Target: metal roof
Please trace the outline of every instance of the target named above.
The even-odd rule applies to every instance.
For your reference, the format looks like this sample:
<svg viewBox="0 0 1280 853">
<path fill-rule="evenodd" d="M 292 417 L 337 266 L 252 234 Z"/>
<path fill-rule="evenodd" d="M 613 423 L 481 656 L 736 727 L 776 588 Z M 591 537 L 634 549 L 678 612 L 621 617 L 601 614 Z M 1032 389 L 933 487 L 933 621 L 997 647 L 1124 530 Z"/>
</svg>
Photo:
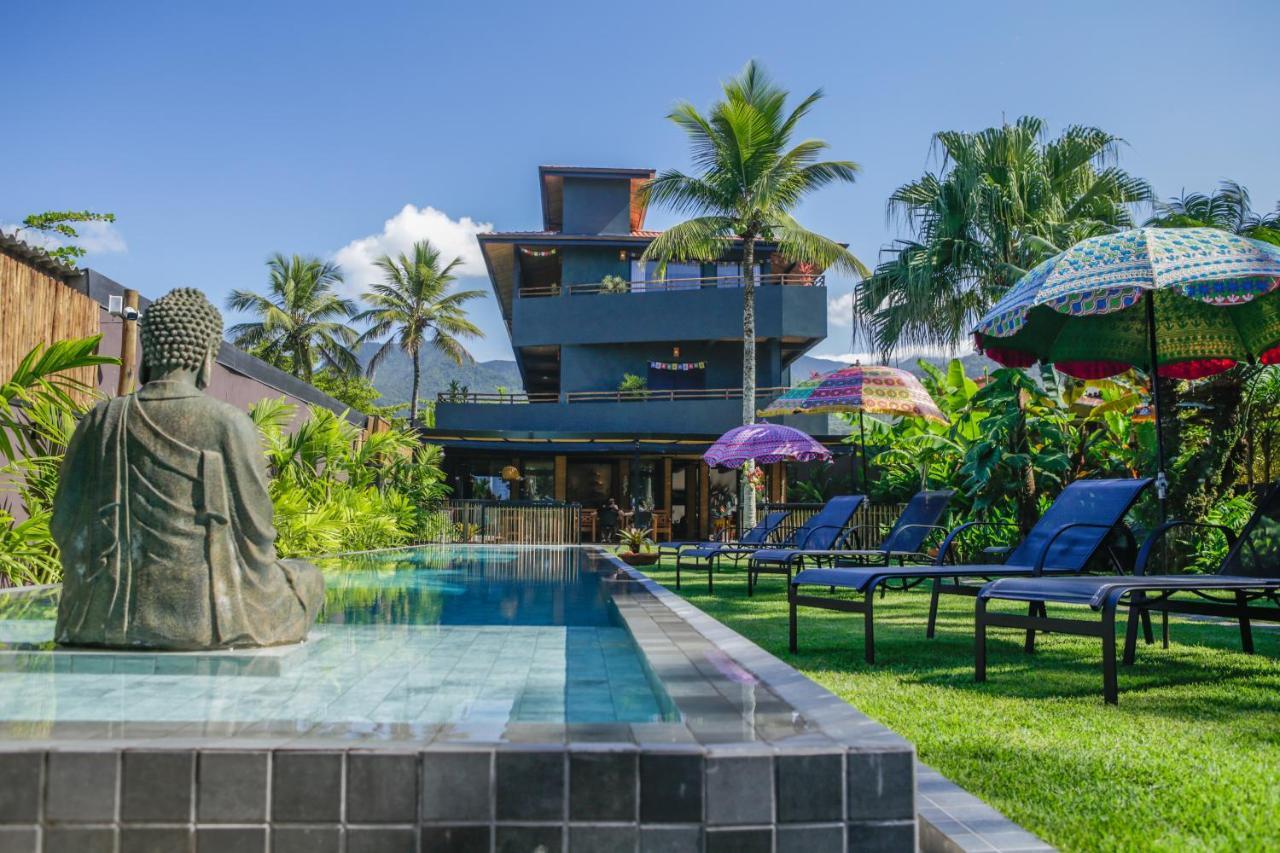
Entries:
<svg viewBox="0 0 1280 853">
<path fill-rule="evenodd" d="M 60 279 L 64 279 L 80 274 L 77 268 L 51 256 L 43 249 L 32 245 L 11 234 L 0 231 L 0 250 L 29 264 L 49 275 Z"/>
</svg>

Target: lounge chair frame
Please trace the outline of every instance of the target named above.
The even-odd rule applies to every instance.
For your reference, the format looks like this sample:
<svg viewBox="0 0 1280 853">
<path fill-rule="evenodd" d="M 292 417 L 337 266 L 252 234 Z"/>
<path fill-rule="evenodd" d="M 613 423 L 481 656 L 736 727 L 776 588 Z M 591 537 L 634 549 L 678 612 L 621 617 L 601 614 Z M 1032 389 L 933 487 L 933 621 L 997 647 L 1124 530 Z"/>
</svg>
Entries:
<svg viewBox="0 0 1280 853">
<path fill-rule="evenodd" d="M 798 651 L 798 607 L 805 607 L 863 614 L 864 624 L 864 661 L 875 664 L 874 600 L 877 587 L 881 590 L 894 581 L 902 581 L 905 587 L 932 580 L 925 638 L 934 639 L 940 598 L 944 593 L 977 598 L 983 586 L 964 582 L 975 579 L 987 582 L 1000 577 L 1042 576 L 1047 573 L 1079 575 L 1087 571 L 1095 556 L 1104 550 L 1118 572 L 1125 568 L 1115 550 L 1109 546 L 1110 532 L 1117 529 L 1130 545 L 1134 537 L 1122 518 L 1149 484 L 1149 480 L 1133 480 L 1134 488 L 1123 507 L 1117 506 L 1116 520 L 1106 523 L 1068 522 L 1053 528 L 1031 564 L 981 564 L 959 565 L 950 562 L 953 546 L 962 534 L 977 527 L 1010 526 L 995 522 L 971 521 L 958 526 L 947 534 L 932 565 L 884 565 L 882 572 L 858 569 L 859 585 L 845 585 L 848 569 L 806 570 L 788 585 L 789 649 L 792 654 Z M 1049 563 L 1052 548 L 1066 532 L 1090 528 L 1101 533 L 1075 567 L 1056 566 Z M 830 584 L 832 593 L 838 587 L 862 595 L 862 600 L 800 593 L 799 588 L 806 585 L 821 586 Z M 1083 483 L 1102 481 L 1077 481 Z"/>
<path fill-rule="evenodd" d="M 1243 652 L 1253 654 L 1252 621 L 1280 622 L 1280 578 L 1224 574 L 1265 508 L 1280 497 L 1280 485 L 1274 487 L 1239 537 L 1223 525 L 1175 520 L 1154 530 L 1140 549 L 1133 575 L 1074 579 L 1039 579 L 1033 583 L 992 582 L 981 588 L 977 599 L 975 627 L 975 681 L 985 682 L 987 673 L 986 633 L 991 626 L 1025 630 L 1024 652 L 1033 653 L 1036 633 L 1046 631 L 1100 638 L 1102 645 L 1103 694 L 1106 704 L 1118 705 L 1118 683 L 1116 621 L 1118 611 L 1128 611 L 1121 665 L 1130 665 L 1135 661 L 1139 622 L 1143 625 L 1147 645 L 1154 643 L 1149 620 L 1152 610 L 1162 613 L 1162 646 L 1168 649 L 1168 613 L 1211 616 L 1238 621 Z M 1154 548 L 1173 528 L 1194 527 L 1219 530 L 1227 539 L 1229 550 L 1216 575 L 1155 575 L 1146 573 Z M 1100 616 L 1097 620 L 1048 616 L 1046 602 L 1085 605 Z M 1028 601 L 1027 615 L 988 611 L 990 600 Z M 1174 598 L 1180 594 L 1191 594 L 1201 600 Z M 1276 607 L 1257 607 L 1259 601 L 1269 601 Z M 1229 593 L 1229 598 L 1217 598 L 1214 593 Z"/>
</svg>

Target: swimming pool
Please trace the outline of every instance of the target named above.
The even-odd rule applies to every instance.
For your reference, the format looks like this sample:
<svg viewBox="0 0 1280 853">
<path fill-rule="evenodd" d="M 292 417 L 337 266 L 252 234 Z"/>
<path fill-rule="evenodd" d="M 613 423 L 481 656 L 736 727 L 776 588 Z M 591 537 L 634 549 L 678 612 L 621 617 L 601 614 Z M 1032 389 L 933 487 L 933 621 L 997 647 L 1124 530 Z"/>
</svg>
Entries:
<svg viewBox="0 0 1280 853">
<path fill-rule="evenodd" d="M 789 666 L 597 547 L 460 546 L 404 549 L 323 560 L 329 579 L 324 616 L 305 645 L 208 653 L 149 653 L 58 649 L 52 642 L 56 589 L 0 591 L 0 839 L 58 839 L 65 849 L 127 849 L 145 835 L 153 849 L 184 849 L 225 838 L 224 849 L 343 849 L 416 850 L 572 849 L 773 850 L 916 849 L 915 762 L 911 746 Z"/>
<path fill-rule="evenodd" d="M 265 722 L 276 724 L 463 724 L 500 729 L 508 722 L 588 723 L 661 721 L 676 714 L 669 699 L 653 679 L 606 589 L 613 567 L 590 559 L 579 549 L 527 549 L 427 547 L 338 557 L 320 561 L 328 580 L 324 611 L 308 642 L 300 646 L 237 652 L 158 654 L 51 651 L 57 590 L 26 597 L 0 596 L 0 721 Z"/>
</svg>

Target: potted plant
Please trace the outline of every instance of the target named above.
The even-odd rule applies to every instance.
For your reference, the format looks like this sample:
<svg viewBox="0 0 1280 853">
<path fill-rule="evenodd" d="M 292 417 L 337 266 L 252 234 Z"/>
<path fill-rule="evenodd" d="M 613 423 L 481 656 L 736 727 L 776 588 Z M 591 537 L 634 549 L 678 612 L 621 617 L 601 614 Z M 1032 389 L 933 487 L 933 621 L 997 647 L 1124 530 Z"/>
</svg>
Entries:
<svg viewBox="0 0 1280 853">
<path fill-rule="evenodd" d="M 618 557 L 631 566 L 651 565 L 657 561 L 658 557 L 656 553 L 649 552 L 649 548 L 653 545 L 650 528 L 628 527 L 619 531 L 617 536 L 621 546 L 617 553 Z"/>
<path fill-rule="evenodd" d="M 601 280 L 599 292 L 607 294 L 620 294 L 629 292 L 629 285 L 627 281 L 620 276 L 612 275 L 606 275 Z"/>
<path fill-rule="evenodd" d="M 625 372 L 618 387 L 621 400 L 640 400 L 647 397 L 647 378 Z"/>
</svg>

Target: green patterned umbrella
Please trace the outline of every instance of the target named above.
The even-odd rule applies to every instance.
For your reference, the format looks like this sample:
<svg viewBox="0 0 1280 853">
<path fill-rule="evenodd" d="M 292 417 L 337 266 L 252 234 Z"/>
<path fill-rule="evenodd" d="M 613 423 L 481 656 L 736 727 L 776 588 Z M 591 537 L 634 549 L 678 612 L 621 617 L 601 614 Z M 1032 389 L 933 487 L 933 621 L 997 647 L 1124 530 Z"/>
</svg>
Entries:
<svg viewBox="0 0 1280 853">
<path fill-rule="evenodd" d="M 1194 379 L 1217 374 L 1244 360 L 1280 363 L 1280 247 L 1210 228 L 1140 228 L 1087 239 L 1033 268 L 980 320 L 974 330 L 977 349 L 1004 365 L 1023 367 L 1039 361 L 1052 363 L 1063 372 L 1088 380 L 1113 375 L 1134 367 L 1170 378 Z M 1157 419 L 1158 492 L 1164 496 L 1163 447 Z M 1152 383 L 1156 412 L 1160 405 L 1157 383 Z"/>
<path fill-rule="evenodd" d="M 1160 376 L 1195 379 L 1221 372 L 1237 362 L 1258 358 L 1269 363 L 1280 360 L 1280 295 L 1272 293 L 1280 284 L 1280 247 L 1210 228 L 1165 229 L 1141 228 L 1087 239 L 1029 271 L 979 322 L 974 331 L 978 348 L 1006 366 L 1029 366 L 1037 361 L 1052 362 L 1063 372 L 1083 378 L 1101 378 L 1136 367 L 1149 372 L 1153 355 L 1147 319 L 1148 302 L 1156 313 L 1155 340 Z"/>
</svg>

